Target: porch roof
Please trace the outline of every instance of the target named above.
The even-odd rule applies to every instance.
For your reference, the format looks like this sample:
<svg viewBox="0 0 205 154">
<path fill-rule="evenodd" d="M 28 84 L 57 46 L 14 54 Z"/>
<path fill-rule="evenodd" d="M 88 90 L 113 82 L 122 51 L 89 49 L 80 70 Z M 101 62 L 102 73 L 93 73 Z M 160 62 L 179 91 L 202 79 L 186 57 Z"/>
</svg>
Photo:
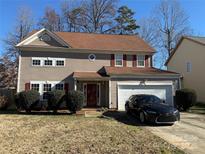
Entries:
<svg viewBox="0 0 205 154">
<path fill-rule="evenodd" d="M 111 76 L 114 75 L 120 76 L 123 75 L 164 75 L 168 76 L 172 75 L 176 76 L 177 75 L 181 75 L 178 73 L 165 70 L 163 70 L 151 67 L 149 68 L 145 68 L 129 67 L 115 67 L 105 66 L 104 68 L 107 75 Z"/>
<path fill-rule="evenodd" d="M 103 75 L 98 73 L 99 72 L 74 72 L 73 74 L 73 78 L 82 79 L 102 79 L 106 77 L 106 76 Z"/>
</svg>

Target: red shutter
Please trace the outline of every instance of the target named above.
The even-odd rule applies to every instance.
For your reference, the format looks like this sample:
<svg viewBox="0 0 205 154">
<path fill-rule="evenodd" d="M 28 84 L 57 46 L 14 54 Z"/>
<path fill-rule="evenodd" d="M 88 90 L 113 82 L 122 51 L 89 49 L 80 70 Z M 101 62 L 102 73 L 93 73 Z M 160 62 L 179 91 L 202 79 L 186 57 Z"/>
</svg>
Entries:
<svg viewBox="0 0 205 154">
<path fill-rule="evenodd" d="M 127 56 L 125 55 L 123 55 L 123 67 L 126 67 L 127 65 Z"/>
<path fill-rule="evenodd" d="M 149 67 L 149 56 L 147 55 L 145 55 L 145 67 Z"/>
<path fill-rule="evenodd" d="M 133 55 L 133 67 L 136 67 L 136 55 Z"/>
<path fill-rule="evenodd" d="M 29 91 L 30 89 L 30 83 L 25 83 L 25 91 Z"/>
<path fill-rule="evenodd" d="M 69 84 L 67 83 L 64 84 L 64 89 L 66 93 L 69 91 Z"/>
<path fill-rule="evenodd" d="M 111 59 L 110 64 L 113 68 L 114 66 L 114 54 L 111 54 Z"/>
</svg>

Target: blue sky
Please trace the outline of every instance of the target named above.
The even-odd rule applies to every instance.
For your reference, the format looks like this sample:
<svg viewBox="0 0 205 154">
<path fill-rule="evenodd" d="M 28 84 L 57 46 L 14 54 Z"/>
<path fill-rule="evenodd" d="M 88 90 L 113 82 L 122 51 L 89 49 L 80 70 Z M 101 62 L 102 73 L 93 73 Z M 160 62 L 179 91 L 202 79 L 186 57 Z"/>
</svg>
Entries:
<svg viewBox="0 0 205 154">
<path fill-rule="evenodd" d="M 4 39 L 7 35 L 9 32 L 13 30 L 15 24 L 16 16 L 18 9 L 23 6 L 29 7 L 32 11 L 34 18 L 34 20 L 38 20 L 42 15 L 46 6 L 50 6 L 56 9 L 58 11 L 60 7 L 60 3 L 64 0 L 0 0 L 0 40 Z M 194 30 L 194 34 L 196 35 L 200 35 L 205 36 L 205 0 L 179 0 L 182 6 L 190 18 L 190 27 Z M 159 2 L 159 0 L 120 0 L 119 2 L 119 6 L 123 5 L 127 5 L 130 8 L 136 12 L 135 16 L 137 20 L 141 19 L 141 18 L 149 16 L 153 9 Z M 1 40 L 0 43 L 0 54 L 3 50 L 3 44 Z"/>
</svg>

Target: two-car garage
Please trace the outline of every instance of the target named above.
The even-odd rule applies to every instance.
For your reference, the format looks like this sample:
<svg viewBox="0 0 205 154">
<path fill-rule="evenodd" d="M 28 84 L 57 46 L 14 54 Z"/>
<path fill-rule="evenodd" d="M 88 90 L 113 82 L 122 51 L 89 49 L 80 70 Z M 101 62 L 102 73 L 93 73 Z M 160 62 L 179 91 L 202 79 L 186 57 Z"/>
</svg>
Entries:
<svg viewBox="0 0 205 154">
<path fill-rule="evenodd" d="M 121 83 L 121 82 L 117 84 L 117 94 L 118 110 L 125 110 L 125 103 L 131 95 L 140 94 L 151 94 L 157 96 L 161 99 L 165 101 L 165 103 L 172 105 L 173 105 L 173 82 L 155 82 L 150 81 L 142 83 L 140 82 L 125 83 L 127 82 Z"/>
</svg>

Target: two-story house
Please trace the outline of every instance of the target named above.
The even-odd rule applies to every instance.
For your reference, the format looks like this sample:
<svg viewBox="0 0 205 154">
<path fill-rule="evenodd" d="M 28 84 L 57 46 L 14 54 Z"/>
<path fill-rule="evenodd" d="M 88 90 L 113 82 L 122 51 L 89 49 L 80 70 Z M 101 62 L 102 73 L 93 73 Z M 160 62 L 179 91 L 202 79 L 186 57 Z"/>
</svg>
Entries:
<svg viewBox="0 0 205 154">
<path fill-rule="evenodd" d="M 125 101 L 133 94 L 153 94 L 163 99 L 167 103 L 173 104 L 173 97 L 175 88 L 177 88 L 179 83 L 179 74 L 154 68 L 152 65 L 152 57 L 155 52 L 150 46 L 136 35 L 121 35 L 99 34 L 80 33 L 68 32 L 51 32 L 43 28 L 42 30 L 33 32 L 16 46 L 20 50 L 19 61 L 19 67 L 17 92 L 32 89 L 39 91 L 42 100 L 47 98 L 44 93 L 53 89 L 70 90 L 81 90 L 84 94 L 84 103 L 85 107 L 106 107 L 124 110 Z"/>
</svg>

